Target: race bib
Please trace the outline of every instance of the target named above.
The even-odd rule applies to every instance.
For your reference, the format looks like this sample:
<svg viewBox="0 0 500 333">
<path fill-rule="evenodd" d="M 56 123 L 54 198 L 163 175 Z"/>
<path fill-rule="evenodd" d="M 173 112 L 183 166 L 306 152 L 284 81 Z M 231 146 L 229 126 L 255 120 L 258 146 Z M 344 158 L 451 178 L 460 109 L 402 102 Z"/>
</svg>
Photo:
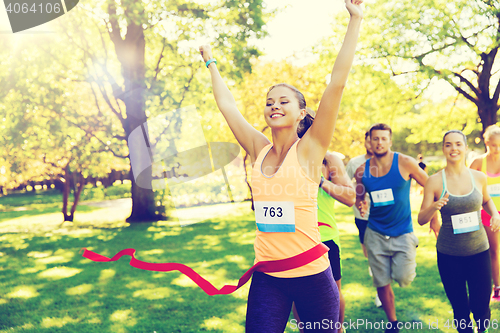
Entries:
<svg viewBox="0 0 500 333">
<path fill-rule="evenodd" d="M 493 197 L 500 197 L 500 184 L 492 184 L 487 186 L 487 190 L 490 196 Z"/>
<path fill-rule="evenodd" d="M 385 206 L 394 204 L 394 198 L 393 194 L 392 189 L 388 189 L 370 192 L 374 207 Z"/>
<path fill-rule="evenodd" d="M 256 224 L 259 231 L 264 232 L 295 232 L 295 218 L 294 203 L 291 201 L 255 201 L 254 204 Z"/>
<path fill-rule="evenodd" d="M 462 214 L 452 215 L 451 217 L 454 234 L 458 234 L 470 232 L 479 230 L 478 210 L 474 212 L 471 212 Z"/>
</svg>

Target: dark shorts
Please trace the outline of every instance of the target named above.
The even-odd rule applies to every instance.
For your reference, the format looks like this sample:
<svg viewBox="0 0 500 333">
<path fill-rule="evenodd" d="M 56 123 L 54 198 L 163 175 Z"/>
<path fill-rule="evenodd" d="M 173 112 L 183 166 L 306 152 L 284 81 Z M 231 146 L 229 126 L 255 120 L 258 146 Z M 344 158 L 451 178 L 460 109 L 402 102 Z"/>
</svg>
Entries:
<svg viewBox="0 0 500 333">
<path fill-rule="evenodd" d="M 333 333 L 337 331 L 339 315 L 339 295 L 337 286 L 333 278 L 330 267 L 324 271 L 315 275 L 293 278 L 278 278 L 259 272 L 253 272 L 248 298 L 246 320 L 246 333 L 283 333 L 287 324 L 292 306 L 293 301 L 304 327 L 309 329 L 305 329 L 304 332 L 324 332 Z M 291 327 L 297 327 L 297 322 L 290 321 Z"/>
<path fill-rule="evenodd" d="M 364 244 L 364 238 L 366 230 L 368 223 L 368 222 L 369 221 L 356 218 L 355 219 L 355 223 L 359 231 L 359 239 L 361 244 Z"/>
<path fill-rule="evenodd" d="M 341 265 L 340 250 L 338 246 L 333 240 L 329 240 L 329 241 L 322 242 L 331 249 L 329 251 L 328 253 L 330 262 L 330 264 L 335 281 L 337 281 L 341 279 L 342 269 Z"/>
</svg>

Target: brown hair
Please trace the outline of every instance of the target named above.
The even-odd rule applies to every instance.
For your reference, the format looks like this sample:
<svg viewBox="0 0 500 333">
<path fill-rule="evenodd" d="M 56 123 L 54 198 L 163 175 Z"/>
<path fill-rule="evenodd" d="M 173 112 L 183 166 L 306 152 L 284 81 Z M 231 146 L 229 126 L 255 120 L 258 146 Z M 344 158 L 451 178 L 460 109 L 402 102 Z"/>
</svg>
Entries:
<svg viewBox="0 0 500 333">
<path fill-rule="evenodd" d="M 442 143 L 444 147 L 445 138 L 448 134 L 453 133 L 461 134 L 463 137 L 464 144 L 467 145 L 467 140 L 465 135 L 462 131 L 458 130 L 450 130 L 446 132 L 443 137 L 443 141 Z"/>
<path fill-rule="evenodd" d="M 377 130 L 388 130 L 390 134 L 391 139 L 392 137 L 392 130 L 387 124 L 381 123 L 377 123 L 373 125 L 372 125 L 369 131 L 370 138 L 372 135 L 372 131 Z"/>
<path fill-rule="evenodd" d="M 312 125 L 314 121 L 315 115 L 315 111 L 310 108 L 306 107 L 306 109 L 305 109 L 307 113 L 305 117 L 300 121 L 298 126 L 297 129 L 297 134 L 301 139 L 303 136 Z M 322 162 L 325 166 L 329 166 L 325 156 Z"/>
<path fill-rule="evenodd" d="M 306 115 L 299 123 L 297 129 L 297 134 L 301 139 L 303 136 L 312 125 L 314 120 L 315 114 L 315 112 L 310 108 L 306 107 Z"/>
</svg>

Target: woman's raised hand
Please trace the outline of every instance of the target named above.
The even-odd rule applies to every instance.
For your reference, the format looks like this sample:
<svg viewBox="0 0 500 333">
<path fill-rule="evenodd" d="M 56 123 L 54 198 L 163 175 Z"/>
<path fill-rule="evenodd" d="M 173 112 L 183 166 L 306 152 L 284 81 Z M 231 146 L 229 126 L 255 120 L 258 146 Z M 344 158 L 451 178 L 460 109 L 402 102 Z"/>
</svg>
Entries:
<svg viewBox="0 0 500 333">
<path fill-rule="evenodd" d="M 200 53 L 205 63 L 210 59 L 213 58 L 211 48 L 209 45 L 203 45 L 199 47 L 199 49 Z"/>
<path fill-rule="evenodd" d="M 348 10 L 352 18 L 353 17 L 358 17 L 362 18 L 363 16 L 363 12 L 361 8 L 361 4 L 364 2 L 361 0 L 345 0 L 347 10 Z"/>
</svg>

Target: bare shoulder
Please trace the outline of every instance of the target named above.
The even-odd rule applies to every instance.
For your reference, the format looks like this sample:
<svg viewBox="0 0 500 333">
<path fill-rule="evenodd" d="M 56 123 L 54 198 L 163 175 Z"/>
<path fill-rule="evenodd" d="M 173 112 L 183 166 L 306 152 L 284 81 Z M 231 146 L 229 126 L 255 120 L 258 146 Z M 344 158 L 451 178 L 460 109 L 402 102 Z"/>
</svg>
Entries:
<svg viewBox="0 0 500 333">
<path fill-rule="evenodd" d="M 475 158 L 474 159 L 470 165 L 470 168 L 476 170 L 480 171 L 482 167 L 482 164 L 485 157 L 486 159 L 486 154 L 484 154 L 479 156 L 478 156 Z"/>
<path fill-rule="evenodd" d="M 361 179 L 363 175 L 365 170 L 366 162 L 362 164 L 356 169 L 356 170 L 354 174 L 354 178 L 356 178 Z"/>
<path fill-rule="evenodd" d="M 442 182 L 442 173 L 440 172 L 438 172 L 429 177 L 427 182 L 426 185 L 429 184 L 437 183 Z"/>
<path fill-rule="evenodd" d="M 482 183 L 485 183 L 487 181 L 487 177 L 486 176 L 483 172 L 475 170 L 476 169 L 471 169 L 470 172 L 471 172 L 475 180 L 478 181 Z"/>
<path fill-rule="evenodd" d="M 399 153 L 399 163 L 403 164 L 404 165 L 415 164 L 419 165 L 418 164 L 416 160 L 416 159 L 410 156 L 405 154 Z"/>
<path fill-rule="evenodd" d="M 438 172 L 429 177 L 426 183 L 425 184 L 425 188 L 429 188 L 433 191 L 440 191 L 442 187 L 442 173 L 440 172 Z"/>
<path fill-rule="evenodd" d="M 252 163 L 256 161 L 261 151 L 267 146 L 272 143 L 265 137 L 264 137 L 255 142 L 254 145 L 253 150 L 254 148 L 253 155 L 250 156 L 252 161 Z"/>
<path fill-rule="evenodd" d="M 398 162 L 400 166 L 411 174 L 413 172 L 418 168 L 419 168 L 418 163 L 415 158 L 412 157 L 404 154 L 399 153 L 399 158 Z"/>
</svg>

